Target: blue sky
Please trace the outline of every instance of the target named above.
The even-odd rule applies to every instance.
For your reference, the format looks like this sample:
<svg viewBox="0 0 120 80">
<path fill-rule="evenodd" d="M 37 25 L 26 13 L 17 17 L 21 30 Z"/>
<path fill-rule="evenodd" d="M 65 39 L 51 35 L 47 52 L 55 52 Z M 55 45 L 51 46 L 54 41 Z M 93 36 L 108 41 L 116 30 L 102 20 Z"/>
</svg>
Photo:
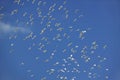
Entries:
<svg viewBox="0 0 120 80">
<path fill-rule="evenodd" d="M 119 48 L 120 40 L 119 36 L 120 32 L 120 0 L 79 0 L 75 1 L 71 0 L 22 0 L 0 0 L 0 80 L 84 80 L 120 80 L 120 61 L 119 63 L 120 52 Z"/>
</svg>

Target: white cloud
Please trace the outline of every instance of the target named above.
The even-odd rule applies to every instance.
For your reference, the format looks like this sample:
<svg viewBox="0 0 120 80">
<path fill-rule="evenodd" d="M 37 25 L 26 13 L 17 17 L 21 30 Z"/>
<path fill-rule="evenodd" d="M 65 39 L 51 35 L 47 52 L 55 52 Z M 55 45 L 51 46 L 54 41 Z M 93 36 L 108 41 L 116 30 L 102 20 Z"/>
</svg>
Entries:
<svg viewBox="0 0 120 80">
<path fill-rule="evenodd" d="M 31 31 L 27 28 L 21 27 L 16 27 L 9 24 L 8 24 L 1 22 L 0 23 L 0 33 L 6 33 L 4 34 L 9 33 L 29 33 Z"/>
</svg>

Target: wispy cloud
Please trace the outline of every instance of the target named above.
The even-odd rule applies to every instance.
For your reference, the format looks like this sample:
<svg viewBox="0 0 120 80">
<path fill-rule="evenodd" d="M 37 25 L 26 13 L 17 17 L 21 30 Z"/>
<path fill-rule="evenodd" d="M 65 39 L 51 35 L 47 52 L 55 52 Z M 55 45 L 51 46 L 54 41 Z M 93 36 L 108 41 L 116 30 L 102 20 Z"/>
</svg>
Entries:
<svg viewBox="0 0 120 80">
<path fill-rule="evenodd" d="M 29 29 L 24 27 L 20 27 L 12 26 L 12 25 L 1 22 L 0 23 L 0 33 L 5 33 L 3 34 L 10 33 L 29 33 L 31 31 Z"/>
</svg>

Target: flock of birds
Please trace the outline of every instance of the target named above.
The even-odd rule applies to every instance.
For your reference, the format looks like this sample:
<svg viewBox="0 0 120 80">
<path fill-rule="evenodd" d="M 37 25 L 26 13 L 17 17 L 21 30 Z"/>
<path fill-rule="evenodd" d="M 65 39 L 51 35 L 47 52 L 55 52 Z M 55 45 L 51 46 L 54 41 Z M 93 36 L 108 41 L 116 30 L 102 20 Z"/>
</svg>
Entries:
<svg viewBox="0 0 120 80">
<path fill-rule="evenodd" d="M 13 0 L 12 4 L 13 6 L 12 10 L 11 10 L 6 13 L 0 13 L 0 19 L 1 21 L 8 16 L 16 23 L 14 24 L 19 24 L 26 28 L 26 27 L 30 29 L 30 31 L 24 34 L 20 35 L 20 34 L 16 32 L 9 35 L 10 44 L 10 48 L 9 53 L 12 54 L 18 54 L 15 52 L 21 52 L 14 49 L 16 49 L 19 42 L 22 42 L 27 44 L 22 44 L 21 47 L 25 48 L 24 47 L 23 45 L 27 46 L 27 48 L 25 47 L 26 52 L 25 53 L 25 54 L 30 55 L 33 53 L 39 53 L 38 55 L 34 57 L 35 60 L 41 62 L 37 65 L 45 64 L 49 64 L 46 66 L 42 66 L 42 67 L 46 68 L 44 72 L 47 74 L 43 75 L 41 73 L 42 77 L 38 80 L 50 80 L 52 77 L 52 80 L 79 80 L 82 75 L 89 80 L 97 80 L 101 77 L 105 80 L 106 80 L 110 79 L 107 73 L 110 69 L 106 66 L 103 66 L 102 63 L 104 63 L 107 59 L 107 58 L 97 53 L 99 49 L 104 51 L 107 47 L 107 45 L 105 44 L 101 44 L 97 41 L 93 40 L 91 43 L 87 43 L 87 36 L 89 35 L 88 32 L 93 30 L 91 28 L 82 26 L 80 22 L 81 20 L 84 16 L 82 12 L 78 9 L 73 10 L 68 7 L 67 0 L 60 0 L 62 1 L 56 0 L 51 1 L 43 0 Z M 37 75 L 32 73 L 32 69 L 27 69 L 26 72 L 31 74 L 28 76 L 34 79 Z M 28 64 L 24 61 L 22 61 L 18 64 L 23 67 Z M 103 74 L 105 75 L 103 76 L 98 73 L 102 70 L 107 72 Z M 4 6 L 0 6 L 0 11 L 4 11 Z M 24 55 L 23 58 L 25 57 Z"/>
</svg>

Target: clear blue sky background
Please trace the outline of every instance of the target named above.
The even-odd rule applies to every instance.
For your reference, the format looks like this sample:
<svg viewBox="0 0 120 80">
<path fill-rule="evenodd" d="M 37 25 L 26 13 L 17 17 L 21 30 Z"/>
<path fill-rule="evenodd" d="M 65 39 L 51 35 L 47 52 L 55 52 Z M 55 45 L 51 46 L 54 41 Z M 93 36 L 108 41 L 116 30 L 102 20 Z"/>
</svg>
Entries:
<svg viewBox="0 0 120 80">
<path fill-rule="evenodd" d="M 53 75 L 49 75 L 44 71 L 48 70 L 46 69 L 55 68 L 50 64 L 56 63 L 54 62 L 59 61 L 62 63 L 61 59 L 68 56 L 70 54 L 61 54 L 61 50 L 66 47 L 63 45 L 71 41 L 75 43 L 73 44 L 77 44 L 81 47 L 77 50 L 79 51 L 85 45 L 90 46 L 93 41 L 97 41 L 98 45 L 103 46 L 105 43 L 107 46 L 106 50 L 101 49 L 101 46 L 100 48 L 96 50 L 96 54 L 90 57 L 93 57 L 99 55 L 100 55 L 107 58 L 107 59 L 104 63 L 100 63 L 103 67 L 104 68 L 100 70 L 96 70 L 96 73 L 98 73 L 101 75 L 100 78 L 92 79 L 88 79 L 87 75 L 83 73 L 77 74 L 73 74 L 78 77 L 74 80 L 106 80 L 104 75 L 106 75 L 110 76 L 108 80 L 120 80 L 120 68 L 120 35 L 120 1 L 118 0 L 67 0 L 67 4 L 65 5 L 69 11 L 69 17 L 71 17 L 67 20 L 64 19 L 64 15 L 62 11 L 60 13 L 57 9 L 52 15 L 58 19 L 51 24 L 52 28 L 54 28 L 54 23 L 58 22 L 62 22 L 62 27 L 66 29 L 68 26 L 72 25 L 74 26 L 74 30 L 78 28 L 83 30 L 90 27 L 92 29 L 84 36 L 86 37 L 83 41 L 78 39 L 76 34 L 80 34 L 76 32 L 72 33 L 71 34 L 69 31 L 65 31 L 73 37 L 69 40 L 64 40 L 64 37 L 62 42 L 54 41 L 50 38 L 59 32 L 55 31 L 53 33 L 49 33 L 49 32 L 45 34 L 40 36 L 39 31 L 40 33 L 41 29 L 45 27 L 45 22 L 47 22 L 47 20 L 41 25 L 40 26 L 41 19 L 37 18 L 37 14 L 35 11 L 37 7 L 37 4 L 38 0 L 34 3 L 34 5 L 29 2 L 22 0 L 25 3 L 23 7 L 21 7 L 12 2 L 14 1 L 12 0 L 0 0 L 0 6 L 4 6 L 3 10 L 0 10 L 0 13 L 5 13 L 4 17 L 0 21 L 1 22 L 15 26 L 19 26 L 26 27 L 32 31 L 38 37 L 34 40 L 25 40 L 24 42 L 23 38 L 28 35 L 27 33 L 23 34 L 24 33 L 17 33 L 18 37 L 15 39 L 9 40 L 8 38 L 10 34 L 11 33 L 1 33 L 0 31 L 0 80 L 39 80 L 43 77 L 45 76 L 49 79 L 46 80 L 60 80 L 55 78 L 55 76 L 59 73 L 57 73 Z M 45 55 L 41 52 L 37 50 L 37 46 L 35 46 L 30 52 L 27 48 L 34 43 L 38 44 L 40 42 L 46 44 L 46 42 L 40 40 L 43 36 L 47 36 L 52 44 L 51 44 L 47 47 L 48 51 Z M 47 8 L 54 3 L 58 5 L 62 4 L 63 0 L 46 0 L 47 5 L 41 7 L 44 16 L 47 12 Z M 80 68 L 81 72 L 85 67 L 87 70 L 87 67 L 94 63 L 98 63 L 97 59 L 87 64 L 81 61 L 82 60 L 78 56 L 79 52 L 77 52 L 78 54 L 74 55 L 78 62 L 82 65 Z M 30 20 L 29 19 L 28 17 L 22 17 L 22 15 L 25 11 L 29 14 L 33 13 L 34 19 L 34 23 L 31 27 L 31 25 L 25 25 L 26 21 Z M 78 14 L 74 15 L 73 12 L 76 8 L 80 10 L 79 14 L 83 14 L 85 16 L 75 23 L 70 22 L 73 18 L 78 16 Z M 48 58 L 49 58 L 50 54 L 54 49 L 57 49 L 57 53 L 54 58 L 49 63 L 45 63 L 42 61 Z M 12 10 L 17 9 L 18 9 L 18 13 L 15 15 L 11 16 L 10 14 Z M 8 53 L 11 48 L 10 43 L 14 43 L 14 45 L 12 49 L 14 49 L 13 53 Z M 70 77 L 74 75 L 68 73 L 66 74 L 69 78 L 68 80 L 70 80 L 70 78 Z M 35 59 L 36 55 L 40 57 L 40 59 L 36 61 Z M 110 71 L 106 72 L 104 69 L 108 67 Z M 29 73 L 26 71 L 30 69 L 33 72 Z M 26 63 L 22 66 L 19 64 L 22 62 Z M 30 77 L 31 74 L 34 74 L 34 77 Z M 18 19 L 20 20 L 17 24 L 16 21 Z M 54 69 L 60 68 L 60 66 L 58 66 Z M 57 45 L 59 47 L 54 47 Z M 70 53 L 70 51 L 67 52 Z M 75 64 L 72 65 L 75 66 Z"/>
</svg>

